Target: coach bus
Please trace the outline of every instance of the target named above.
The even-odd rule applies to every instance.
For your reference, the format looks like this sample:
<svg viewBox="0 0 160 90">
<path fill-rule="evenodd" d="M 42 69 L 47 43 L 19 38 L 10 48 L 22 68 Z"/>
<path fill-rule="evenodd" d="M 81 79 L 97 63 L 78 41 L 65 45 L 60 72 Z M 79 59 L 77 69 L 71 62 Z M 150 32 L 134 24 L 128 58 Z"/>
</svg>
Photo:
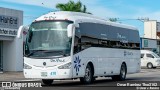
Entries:
<svg viewBox="0 0 160 90">
<path fill-rule="evenodd" d="M 48 85 L 52 84 L 54 80 L 78 79 L 85 84 L 89 84 L 93 82 L 97 77 L 110 77 L 114 80 L 126 80 L 126 74 L 136 73 L 140 72 L 140 42 L 139 31 L 135 27 L 111 22 L 105 20 L 92 15 L 76 12 L 59 11 L 57 12 L 51 12 L 47 14 L 41 16 L 32 22 L 29 28 L 24 48 L 25 49 L 24 62 L 24 74 L 25 78 L 31 78 L 42 79 L 43 83 Z"/>
</svg>

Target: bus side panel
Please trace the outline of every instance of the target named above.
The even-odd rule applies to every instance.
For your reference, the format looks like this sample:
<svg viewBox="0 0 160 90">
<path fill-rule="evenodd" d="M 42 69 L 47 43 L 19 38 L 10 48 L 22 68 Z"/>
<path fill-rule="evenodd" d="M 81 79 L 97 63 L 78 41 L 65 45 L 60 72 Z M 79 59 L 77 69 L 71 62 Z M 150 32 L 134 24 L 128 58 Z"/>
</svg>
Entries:
<svg viewBox="0 0 160 90">
<path fill-rule="evenodd" d="M 133 73 L 137 73 L 140 72 L 141 68 L 140 64 L 141 66 L 140 55 L 140 50 L 129 50 L 127 51 L 129 55 L 127 57 L 126 55 L 126 60 L 125 60 L 127 64 L 127 73 L 129 74 Z M 129 54 L 134 54 L 132 56 Z"/>
<path fill-rule="evenodd" d="M 78 53 L 74 55 L 73 56 L 72 64 L 73 63 L 72 65 L 73 75 L 74 78 L 79 77 L 84 77 L 85 73 L 85 71 L 86 63 L 85 65 L 86 61 L 85 63 L 86 59 L 85 61 L 81 54 L 81 52 Z"/>
<path fill-rule="evenodd" d="M 127 63 L 126 64 L 128 73 L 132 73 L 139 72 L 140 70 L 140 54 L 138 48 L 139 50 L 139 34 L 137 30 L 126 28 L 108 25 L 93 23 L 80 23 L 79 26 L 80 24 L 79 30 L 77 29 L 76 31 L 81 31 L 79 32 L 81 33 L 75 35 L 77 38 L 77 42 L 80 43 L 81 50 L 80 49 L 81 54 L 79 56 L 81 60 L 81 64 L 83 65 L 82 71 L 81 71 L 78 69 L 75 70 L 77 71 L 73 71 L 74 76 L 79 77 L 83 77 L 84 75 L 85 69 L 88 63 L 88 62 L 92 62 L 94 67 L 94 76 L 100 76 L 115 75 L 119 75 L 122 63 L 123 62 Z M 75 54 L 74 58 L 76 59 L 77 56 Z M 77 72 L 78 71 L 81 73 L 77 74 Z"/>
<path fill-rule="evenodd" d="M 128 73 L 135 73 L 140 71 L 140 57 L 139 59 L 140 51 L 138 50 L 120 49 L 107 48 L 91 47 L 92 48 L 88 48 L 82 51 L 81 52 L 81 53 L 74 55 L 74 61 L 76 61 L 76 57 L 79 61 L 80 59 L 80 63 L 79 63 L 81 67 L 78 67 L 79 69 L 77 73 L 76 70 L 75 65 L 78 65 L 74 63 L 73 72 L 74 77 L 83 77 L 85 73 L 85 69 L 88 63 L 88 62 L 92 62 L 94 67 L 94 76 L 101 76 L 114 75 L 118 75 L 120 73 L 120 69 L 123 62 L 127 63 L 126 64 Z"/>
</svg>

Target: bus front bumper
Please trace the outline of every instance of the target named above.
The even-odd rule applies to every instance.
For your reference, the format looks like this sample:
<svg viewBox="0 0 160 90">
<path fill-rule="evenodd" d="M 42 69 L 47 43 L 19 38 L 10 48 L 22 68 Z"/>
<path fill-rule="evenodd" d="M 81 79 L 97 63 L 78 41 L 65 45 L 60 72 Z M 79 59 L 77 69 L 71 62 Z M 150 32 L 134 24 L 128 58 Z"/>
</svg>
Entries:
<svg viewBox="0 0 160 90">
<path fill-rule="evenodd" d="M 58 80 L 63 79 L 71 79 L 72 77 L 72 73 L 71 69 L 65 69 L 53 70 L 55 69 L 51 70 L 37 70 L 29 69 L 25 69 L 23 70 L 24 76 L 25 78 L 29 78 L 40 79 L 58 79 L 56 80 L 60 79 Z"/>
</svg>

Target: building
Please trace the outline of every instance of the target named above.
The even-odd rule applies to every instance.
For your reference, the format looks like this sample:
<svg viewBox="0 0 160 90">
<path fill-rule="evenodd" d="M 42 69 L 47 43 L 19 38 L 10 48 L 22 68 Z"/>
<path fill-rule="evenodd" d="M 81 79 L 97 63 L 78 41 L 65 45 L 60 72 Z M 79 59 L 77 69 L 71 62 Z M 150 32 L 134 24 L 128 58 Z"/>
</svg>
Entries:
<svg viewBox="0 0 160 90">
<path fill-rule="evenodd" d="M 20 38 L 17 37 L 18 28 L 23 24 L 23 11 L 16 10 L 4 8 L 0 7 L 0 71 L 22 71 L 23 69 L 23 39 L 22 37 Z"/>
<path fill-rule="evenodd" d="M 157 20 L 150 20 L 148 21 L 144 21 L 144 38 L 149 40 L 148 43 L 148 45 L 151 45 L 155 47 L 154 45 L 155 45 L 155 41 L 156 43 L 156 48 L 157 46 L 156 50 L 160 56 L 160 22 L 157 22 Z M 154 43 L 153 42 L 154 40 Z M 155 49 L 154 50 L 155 52 Z"/>
<path fill-rule="evenodd" d="M 153 51 L 157 53 L 157 40 L 155 39 L 143 38 L 144 37 L 140 38 L 141 44 L 141 49 L 144 50 L 148 50 Z"/>
</svg>

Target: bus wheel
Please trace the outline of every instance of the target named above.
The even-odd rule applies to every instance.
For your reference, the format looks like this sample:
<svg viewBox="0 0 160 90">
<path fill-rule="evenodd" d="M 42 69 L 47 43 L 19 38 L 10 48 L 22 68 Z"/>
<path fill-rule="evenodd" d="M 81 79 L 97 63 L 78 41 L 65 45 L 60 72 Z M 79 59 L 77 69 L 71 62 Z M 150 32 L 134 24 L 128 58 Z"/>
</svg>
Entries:
<svg viewBox="0 0 160 90">
<path fill-rule="evenodd" d="M 123 63 L 121 66 L 120 73 L 121 74 L 112 76 L 112 80 L 115 80 L 122 81 L 126 79 L 127 68 L 125 64 Z"/>
<path fill-rule="evenodd" d="M 147 66 L 148 69 L 152 69 L 153 68 L 153 64 L 152 63 L 148 63 Z"/>
<path fill-rule="evenodd" d="M 51 85 L 53 82 L 53 80 L 51 79 L 42 79 L 42 82 L 46 85 Z"/>
<path fill-rule="evenodd" d="M 93 82 L 94 81 L 92 69 L 90 65 L 88 64 L 85 70 L 85 76 L 80 78 L 80 81 L 84 84 L 89 84 Z"/>
</svg>

